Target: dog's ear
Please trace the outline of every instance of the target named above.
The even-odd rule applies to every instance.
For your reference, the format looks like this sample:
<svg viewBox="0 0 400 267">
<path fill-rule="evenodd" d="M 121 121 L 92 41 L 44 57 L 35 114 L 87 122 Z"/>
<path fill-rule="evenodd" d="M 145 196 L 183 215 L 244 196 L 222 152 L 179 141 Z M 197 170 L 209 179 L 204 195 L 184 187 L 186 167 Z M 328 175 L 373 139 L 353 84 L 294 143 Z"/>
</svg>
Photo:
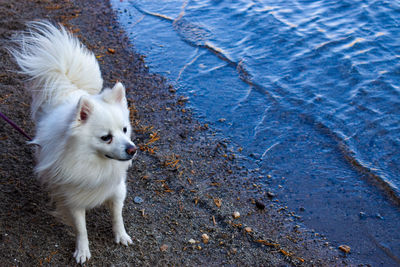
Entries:
<svg viewBox="0 0 400 267">
<path fill-rule="evenodd" d="M 79 101 L 78 103 L 77 112 L 77 117 L 76 115 L 77 121 L 78 121 L 83 123 L 87 121 L 92 112 L 94 107 L 90 100 L 87 96 L 82 96 Z"/>
<path fill-rule="evenodd" d="M 125 91 L 125 87 L 119 82 L 117 82 L 114 87 L 110 90 L 105 90 L 103 93 L 103 98 L 106 102 L 111 103 L 118 103 L 125 104 L 127 103 L 126 98 Z"/>
</svg>

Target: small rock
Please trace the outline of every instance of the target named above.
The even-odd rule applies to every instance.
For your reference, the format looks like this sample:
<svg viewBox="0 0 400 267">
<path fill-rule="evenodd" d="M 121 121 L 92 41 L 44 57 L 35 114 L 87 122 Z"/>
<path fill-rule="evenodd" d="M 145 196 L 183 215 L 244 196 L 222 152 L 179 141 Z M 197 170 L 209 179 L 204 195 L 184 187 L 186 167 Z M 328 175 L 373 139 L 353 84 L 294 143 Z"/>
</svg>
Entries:
<svg viewBox="0 0 400 267">
<path fill-rule="evenodd" d="M 240 217 L 240 213 L 237 211 L 235 211 L 232 215 L 233 218 L 236 219 Z"/>
<path fill-rule="evenodd" d="M 194 244 L 197 242 L 193 239 L 190 239 L 188 242 L 193 245 Z"/>
<path fill-rule="evenodd" d="M 164 252 L 168 250 L 168 245 L 164 244 L 160 247 L 160 251 Z"/>
<path fill-rule="evenodd" d="M 136 204 L 140 204 L 144 202 L 144 200 L 140 197 L 136 196 L 135 198 L 134 196 L 134 201 Z"/>
<path fill-rule="evenodd" d="M 377 218 L 383 220 L 384 218 L 381 214 L 377 213 L 376 216 Z"/>
<path fill-rule="evenodd" d="M 269 198 L 274 198 L 276 196 L 273 192 L 269 191 L 268 190 L 267 195 Z"/>
<path fill-rule="evenodd" d="M 265 208 L 265 204 L 258 200 L 256 200 L 255 203 L 256 207 L 261 210 L 264 210 Z"/>
<path fill-rule="evenodd" d="M 186 139 L 186 134 L 184 133 L 180 133 L 179 135 L 182 139 Z"/>
<path fill-rule="evenodd" d="M 252 228 L 250 227 L 246 227 L 244 228 L 245 232 L 250 233 L 252 232 Z"/>
<path fill-rule="evenodd" d="M 207 244 L 209 241 L 209 236 L 208 235 L 204 233 L 203 235 L 202 233 L 202 239 L 204 244 Z"/>
<path fill-rule="evenodd" d="M 359 215 L 360 220 L 361 219 L 365 219 L 367 216 L 365 212 L 360 212 Z"/>
<path fill-rule="evenodd" d="M 346 253 L 349 253 L 351 249 L 349 246 L 345 245 L 340 245 L 338 248 L 342 251 Z"/>
</svg>

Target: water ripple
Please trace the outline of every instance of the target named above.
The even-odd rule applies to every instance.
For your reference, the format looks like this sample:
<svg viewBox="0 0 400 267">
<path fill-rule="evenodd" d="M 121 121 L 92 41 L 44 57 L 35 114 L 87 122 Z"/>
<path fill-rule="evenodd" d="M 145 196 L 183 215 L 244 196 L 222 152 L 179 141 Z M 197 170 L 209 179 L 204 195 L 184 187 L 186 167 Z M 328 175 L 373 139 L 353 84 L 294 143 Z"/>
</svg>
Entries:
<svg viewBox="0 0 400 267">
<path fill-rule="evenodd" d="M 206 28 L 196 24 L 185 18 L 186 0 L 178 17 L 172 18 L 166 15 L 147 11 L 136 5 L 135 6 L 141 13 L 171 22 L 175 30 L 183 40 L 193 46 L 208 50 L 236 69 L 240 79 L 250 86 L 268 94 L 273 101 L 279 101 L 281 106 L 301 115 L 313 117 L 311 124 L 323 125 L 323 120 L 317 118 L 312 114 L 306 114 L 301 109 L 307 101 L 307 110 L 320 110 L 320 101 L 313 101 L 326 96 L 332 107 L 332 100 L 339 97 L 339 101 L 355 101 L 360 97 L 371 93 L 357 87 L 361 79 L 362 75 L 366 76 L 381 66 L 386 66 L 393 62 L 393 58 L 378 58 L 371 60 L 369 56 L 364 62 L 359 56 L 376 52 L 375 44 L 366 37 L 361 37 L 356 34 L 357 28 L 370 32 L 367 26 L 372 11 L 369 5 L 364 5 L 354 13 L 353 5 L 348 2 L 337 3 L 330 8 L 312 8 L 310 16 L 304 17 L 297 15 L 303 12 L 304 5 L 298 3 L 285 9 L 269 6 L 258 7 L 253 1 L 234 8 L 233 19 L 244 14 L 263 13 L 264 18 L 277 25 L 281 39 L 285 32 L 279 24 L 287 26 L 287 31 L 291 38 L 296 37 L 299 41 L 285 44 L 286 54 L 297 53 L 293 60 L 289 61 L 291 70 L 290 75 L 284 76 L 275 81 L 269 81 L 268 84 L 275 84 L 273 88 L 267 88 L 257 81 L 246 67 L 243 58 L 237 61 L 230 57 L 230 53 L 210 40 L 214 34 Z M 364 163 L 364 156 L 357 153 L 360 149 L 353 150 L 350 145 L 346 145 L 345 140 L 351 139 L 345 134 L 342 140 L 334 131 L 343 132 L 342 130 L 324 126 L 325 131 L 329 130 L 329 136 L 334 137 L 347 161 L 362 172 L 367 173 L 379 183 L 397 203 L 400 203 L 400 196 L 396 181 L 389 180 L 384 172 L 373 165 Z M 252 53 L 252 59 L 259 59 L 258 54 L 264 58 L 265 48 L 256 48 L 249 44 L 253 39 L 249 35 L 245 35 L 235 43 L 240 47 L 245 47 L 244 53 Z M 293 85 L 319 84 L 327 89 L 317 97 L 313 91 L 300 92 L 291 90 Z M 312 35 L 312 39 L 321 39 L 321 33 L 326 41 L 315 45 L 311 51 L 308 47 L 299 54 L 297 47 L 304 45 L 302 38 L 305 34 Z M 314 69 L 316 65 L 308 66 L 310 62 L 318 60 L 318 65 L 325 65 L 325 69 L 316 76 L 310 77 L 306 69 Z M 372 117 L 378 114 L 364 102 L 358 105 L 357 111 Z M 388 88 L 391 92 L 394 88 L 384 82 L 375 81 L 368 83 L 372 86 L 381 83 L 380 88 Z M 198 59 L 198 55 L 185 65 L 179 73 L 178 80 L 184 70 Z M 385 98 L 369 97 L 368 103 L 372 102 L 376 103 L 385 102 Z M 371 36 L 375 39 L 386 34 L 380 31 Z M 349 15 L 357 18 L 354 24 L 349 24 Z M 250 27 L 253 17 L 240 27 Z M 352 106 L 347 106 L 343 115 L 352 111 Z M 388 71 L 381 69 L 378 74 L 383 75 Z M 334 120 L 346 118 L 339 114 Z M 321 76 L 325 77 L 323 82 L 316 80 Z M 287 42 L 284 38 L 275 43 Z M 259 120 L 254 129 L 264 120 Z M 337 108 L 343 110 L 343 106 L 339 104 Z M 220 65 L 210 70 L 220 69 Z M 272 148 L 268 147 L 263 155 Z M 357 89 L 348 91 L 348 87 Z M 336 87 L 335 92 L 330 89 Z M 352 135 L 352 139 L 359 137 Z M 379 170 L 380 175 L 374 170 Z M 285 102 L 277 99 L 282 98 Z"/>
<path fill-rule="evenodd" d="M 385 202 L 388 197 L 400 207 L 400 125 L 400 39 L 400 5 L 398 1 L 373 0 L 265 1 L 246 0 L 236 1 L 166 1 L 161 5 L 156 1 L 131 1 L 127 3 L 115 0 L 111 2 L 126 9 L 119 14 L 123 24 L 132 19 L 130 31 L 136 45 L 141 46 L 153 68 L 178 82 L 179 90 L 191 97 L 191 103 L 200 116 L 220 126 L 222 132 L 244 148 L 243 152 L 252 155 L 264 170 L 286 178 L 270 182 L 271 186 L 286 184 L 282 197 L 293 205 L 301 203 L 309 208 L 309 222 L 338 237 L 347 238 L 356 232 L 359 239 L 366 235 L 360 230 L 376 231 L 382 237 L 392 238 L 386 229 L 397 232 L 400 215 Z M 350 218 L 343 210 L 356 215 L 360 209 L 372 212 L 378 208 L 390 218 L 381 225 L 377 222 L 361 227 L 357 215 Z M 400 250 L 392 242 L 391 247 L 378 245 L 372 249 L 381 249 L 386 256 L 400 255 Z M 374 254 L 368 244 L 361 242 L 365 256 Z M 348 231 L 335 232 L 335 223 L 345 226 Z M 378 260 L 391 264 L 382 255 L 371 260 L 379 264 Z M 219 122 L 224 117 L 225 124 Z"/>
</svg>

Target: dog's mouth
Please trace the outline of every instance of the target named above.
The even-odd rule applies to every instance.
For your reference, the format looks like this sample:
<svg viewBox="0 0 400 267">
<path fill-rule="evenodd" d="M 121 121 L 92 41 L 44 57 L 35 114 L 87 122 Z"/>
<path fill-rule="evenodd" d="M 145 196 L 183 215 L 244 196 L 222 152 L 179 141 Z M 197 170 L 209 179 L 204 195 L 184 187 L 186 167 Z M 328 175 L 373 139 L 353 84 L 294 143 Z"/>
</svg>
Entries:
<svg viewBox="0 0 400 267">
<path fill-rule="evenodd" d="M 110 159 L 121 161 L 128 161 L 132 159 L 133 159 L 133 158 L 136 154 L 133 156 L 129 158 L 124 159 L 116 158 L 110 156 L 106 154 L 105 157 L 109 158 Z"/>
<path fill-rule="evenodd" d="M 119 158 L 115 158 L 106 154 L 105 155 L 106 158 L 115 160 L 120 161 L 128 161 L 134 159 L 137 155 L 137 150 L 136 153 L 133 155 L 127 158 L 122 158 L 124 159 Z"/>
</svg>

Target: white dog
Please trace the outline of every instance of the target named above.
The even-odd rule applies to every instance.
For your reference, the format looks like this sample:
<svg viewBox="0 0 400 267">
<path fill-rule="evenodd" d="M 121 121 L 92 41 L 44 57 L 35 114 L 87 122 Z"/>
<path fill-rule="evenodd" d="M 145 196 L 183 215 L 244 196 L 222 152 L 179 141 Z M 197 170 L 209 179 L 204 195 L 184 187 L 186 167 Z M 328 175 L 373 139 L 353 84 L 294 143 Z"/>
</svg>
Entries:
<svg viewBox="0 0 400 267">
<path fill-rule="evenodd" d="M 56 213 L 75 228 L 76 236 L 76 249 L 74 255 L 78 263 L 83 263 L 91 257 L 85 219 L 85 211 L 107 202 L 111 209 L 113 229 L 116 243 L 127 245 L 133 243 L 124 227 L 122 216 L 123 203 L 126 195 L 126 172 L 138 150 L 130 139 L 131 131 L 128 109 L 124 86 L 119 82 L 111 89 L 102 89 L 103 82 L 98 63 L 94 55 L 66 30 L 62 26 L 56 27 L 45 21 L 29 23 L 29 31 L 20 35 L 17 39 L 20 47 L 12 52 L 23 73 L 31 77 L 30 91 L 32 95 L 32 117 L 36 123 L 36 135 L 32 143 L 38 144 L 36 172 L 41 182 L 46 185 L 56 206 Z"/>
</svg>

